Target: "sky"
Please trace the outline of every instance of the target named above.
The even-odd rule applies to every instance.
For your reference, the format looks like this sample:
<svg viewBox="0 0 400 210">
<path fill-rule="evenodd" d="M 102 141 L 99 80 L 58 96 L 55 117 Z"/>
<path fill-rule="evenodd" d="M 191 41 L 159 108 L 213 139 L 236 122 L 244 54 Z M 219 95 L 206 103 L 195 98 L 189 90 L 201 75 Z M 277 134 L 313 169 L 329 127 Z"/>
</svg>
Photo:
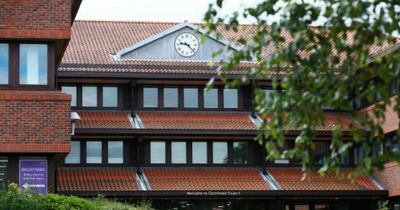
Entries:
<svg viewBox="0 0 400 210">
<path fill-rule="evenodd" d="M 77 16 L 77 20 L 113 20 L 136 21 L 152 21 L 175 22 L 182 22 L 186 20 L 190 22 L 202 22 L 204 14 L 207 10 L 209 4 L 215 2 L 215 0 L 83 0 Z M 225 0 L 224 2 L 223 9 L 221 14 L 227 14 L 233 11 L 239 10 L 246 6 L 254 5 L 260 0 Z M 250 23 L 251 20 L 242 19 L 242 23 Z"/>
</svg>

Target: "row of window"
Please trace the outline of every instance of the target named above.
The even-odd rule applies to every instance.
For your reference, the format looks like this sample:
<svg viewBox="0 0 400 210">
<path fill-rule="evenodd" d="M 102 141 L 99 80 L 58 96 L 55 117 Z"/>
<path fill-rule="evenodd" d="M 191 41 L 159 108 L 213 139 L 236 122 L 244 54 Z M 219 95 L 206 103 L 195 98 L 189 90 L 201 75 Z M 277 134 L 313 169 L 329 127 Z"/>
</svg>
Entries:
<svg viewBox="0 0 400 210">
<path fill-rule="evenodd" d="M 239 142 L 234 142 L 231 144 L 225 141 L 211 143 L 211 151 L 209 151 L 209 142 L 201 141 L 197 141 L 191 142 L 191 162 L 188 161 L 187 142 L 179 141 L 174 141 L 170 142 L 170 153 L 170 160 L 167 161 L 167 149 L 166 144 L 169 142 L 161 141 L 150 141 L 150 164 L 164 164 L 168 163 L 175 164 L 206 164 L 210 163 L 215 164 L 228 164 L 231 158 L 233 164 L 248 164 L 249 152 L 248 142 L 241 141 Z M 232 147 L 232 154 L 229 153 L 229 147 Z M 212 157 L 210 162 L 209 157 Z"/>
<path fill-rule="evenodd" d="M 10 45 L 12 44 L 0 43 L 0 85 L 10 85 L 10 76 L 15 75 L 15 79 L 19 85 L 48 85 L 48 45 L 44 44 L 17 44 L 11 50 Z M 12 59 L 18 59 L 18 69 L 12 69 L 10 64 L 12 63 Z M 19 58 L 13 58 L 9 55 L 15 51 L 19 53 Z M 11 74 L 10 71 L 17 72 L 19 74 Z"/>
<path fill-rule="evenodd" d="M 107 148 L 107 164 L 124 164 L 123 147 L 123 141 L 107 141 L 105 145 L 102 141 L 89 141 L 85 142 L 75 141 L 71 141 L 71 151 L 65 160 L 65 164 L 79 164 L 83 163 L 82 160 L 82 155 L 81 146 L 83 142 L 86 147 L 86 154 L 84 163 L 91 164 L 103 164 L 103 146 Z"/>
<path fill-rule="evenodd" d="M 91 86 L 62 86 L 61 91 L 72 95 L 71 106 L 75 107 L 79 106 L 80 107 L 84 107 L 91 108 L 100 106 L 99 103 L 101 103 L 101 107 L 106 108 L 114 108 L 118 107 L 118 87 L 114 86 Z M 100 100 L 98 100 L 98 95 L 100 95 Z M 81 97 L 78 97 L 78 95 L 81 95 Z M 79 98 L 79 104 L 78 104 L 78 98 Z M 81 94 L 78 94 L 79 91 Z"/>
<path fill-rule="evenodd" d="M 166 87 L 144 87 L 142 92 L 143 96 L 143 108 L 180 108 L 180 107 L 192 109 L 195 108 L 216 109 L 220 108 L 229 109 L 237 109 L 239 104 L 238 89 L 225 89 L 215 88 L 207 90 L 204 90 L 198 87 L 185 87 L 181 88 L 164 86 Z M 181 90 L 182 94 L 179 94 Z M 180 105 L 180 100 L 182 102 Z"/>
</svg>

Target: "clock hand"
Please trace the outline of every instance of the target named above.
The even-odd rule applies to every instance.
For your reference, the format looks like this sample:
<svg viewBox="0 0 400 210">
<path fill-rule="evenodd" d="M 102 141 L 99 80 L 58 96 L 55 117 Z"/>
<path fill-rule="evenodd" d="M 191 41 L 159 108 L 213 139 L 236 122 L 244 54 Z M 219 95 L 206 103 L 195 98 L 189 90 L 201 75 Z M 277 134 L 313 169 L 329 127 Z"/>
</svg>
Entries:
<svg viewBox="0 0 400 210">
<path fill-rule="evenodd" d="M 186 46 L 194 53 L 195 52 L 188 43 L 184 42 L 180 42 L 179 44 L 181 45 L 185 45 Z"/>
</svg>

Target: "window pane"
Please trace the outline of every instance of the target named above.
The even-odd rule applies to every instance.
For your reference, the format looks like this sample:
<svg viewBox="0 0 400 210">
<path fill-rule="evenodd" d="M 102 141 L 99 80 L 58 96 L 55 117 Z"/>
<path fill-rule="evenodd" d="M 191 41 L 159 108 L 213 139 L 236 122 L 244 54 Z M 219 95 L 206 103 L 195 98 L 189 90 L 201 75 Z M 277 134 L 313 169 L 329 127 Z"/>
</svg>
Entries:
<svg viewBox="0 0 400 210">
<path fill-rule="evenodd" d="M 233 160 L 234 164 L 247 164 L 248 162 L 248 142 L 234 142 L 233 145 Z"/>
<path fill-rule="evenodd" d="M 264 89 L 265 98 L 266 102 L 266 104 L 269 104 L 271 100 L 272 96 L 273 90 L 269 89 Z"/>
<path fill-rule="evenodd" d="M 193 142 L 192 145 L 192 163 L 195 164 L 207 164 L 207 142 Z"/>
<path fill-rule="evenodd" d="M 184 88 L 184 107 L 187 108 L 197 108 L 198 106 L 198 89 L 196 88 Z"/>
<path fill-rule="evenodd" d="M 116 87 L 103 87 L 103 107 L 117 107 L 118 105 L 118 88 Z"/>
<path fill-rule="evenodd" d="M 143 106 L 149 108 L 154 108 L 158 107 L 158 88 L 143 88 Z"/>
<path fill-rule="evenodd" d="M 9 74 L 9 49 L 8 44 L 0 44 L 0 84 L 8 84 Z"/>
<path fill-rule="evenodd" d="M 121 141 L 108 141 L 108 163 L 112 163 L 121 164 L 123 163 L 123 142 Z"/>
<path fill-rule="evenodd" d="M 329 146 L 329 143 L 321 142 L 316 142 L 315 144 L 315 148 L 311 153 L 314 160 L 314 164 L 319 165 L 323 165 L 325 161 L 325 156 L 327 155 Z"/>
<path fill-rule="evenodd" d="M 102 143 L 99 141 L 91 141 L 87 142 L 87 163 L 102 163 Z"/>
<path fill-rule="evenodd" d="M 186 163 L 186 142 L 171 142 L 171 158 L 172 158 L 171 162 L 175 164 L 182 164 Z"/>
<path fill-rule="evenodd" d="M 65 160 L 65 163 L 70 164 L 74 164 L 80 163 L 80 142 L 78 141 L 71 141 L 71 151 L 68 155 Z"/>
<path fill-rule="evenodd" d="M 73 86 L 62 86 L 61 89 L 61 91 L 70 95 L 71 95 L 72 99 L 71 100 L 71 106 L 76 106 L 77 104 L 77 87 Z"/>
<path fill-rule="evenodd" d="M 209 90 L 204 90 L 204 108 L 218 108 L 218 89 L 211 89 Z"/>
<path fill-rule="evenodd" d="M 224 108 L 238 108 L 238 90 L 236 89 L 224 89 Z"/>
<path fill-rule="evenodd" d="M 21 44 L 20 47 L 19 63 L 20 75 L 20 84 L 37 85 L 47 85 L 48 81 L 47 74 L 48 70 L 47 61 L 48 63 L 47 50 L 47 45 L 43 44 Z"/>
<path fill-rule="evenodd" d="M 178 106 L 178 88 L 164 88 L 164 96 L 163 94 L 164 102 L 164 107 L 167 108 L 177 108 Z"/>
<path fill-rule="evenodd" d="M 213 163 L 216 164 L 223 164 L 228 162 L 228 153 L 227 142 L 213 142 Z"/>
<path fill-rule="evenodd" d="M 82 106 L 87 107 L 97 107 L 97 87 L 84 86 L 83 88 L 82 86 Z"/>
<path fill-rule="evenodd" d="M 167 161 L 165 161 L 166 157 L 165 144 L 165 142 L 156 142 L 154 141 L 150 143 L 150 149 L 151 147 L 150 156 L 150 162 L 153 164 L 163 164 Z"/>
</svg>

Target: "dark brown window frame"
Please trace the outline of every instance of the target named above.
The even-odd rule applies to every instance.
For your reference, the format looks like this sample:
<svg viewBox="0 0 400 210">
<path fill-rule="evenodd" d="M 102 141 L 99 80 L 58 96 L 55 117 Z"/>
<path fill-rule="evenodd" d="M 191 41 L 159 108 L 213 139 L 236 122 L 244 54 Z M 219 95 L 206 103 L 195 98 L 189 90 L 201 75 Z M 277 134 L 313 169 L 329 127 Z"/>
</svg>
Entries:
<svg viewBox="0 0 400 210">
<path fill-rule="evenodd" d="M 205 87 L 201 85 L 175 85 L 169 84 L 167 85 L 143 85 L 138 88 L 138 105 L 139 105 L 138 109 L 147 111 L 166 110 L 194 111 L 239 111 L 243 109 L 243 95 L 240 87 L 237 88 L 238 92 L 238 108 L 223 108 L 223 97 L 224 97 L 223 93 L 224 87 L 222 86 L 213 87 L 218 90 L 218 108 L 204 108 L 204 91 Z M 168 88 L 169 87 L 174 87 L 178 88 L 178 107 L 176 108 L 168 107 L 164 107 L 164 96 L 163 92 L 164 88 Z M 184 107 L 184 88 L 198 88 L 198 108 L 190 108 Z M 144 107 L 144 93 L 143 88 L 158 88 L 158 107 Z"/>
<path fill-rule="evenodd" d="M 0 85 L 0 90 L 5 89 L 9 90 L 10 89 L 34 90 L 53 89 L 57 88 L 55 84 L 56 82 L 55 55 L 54 42 L 30 41 L 23 42 L 19 41 L 1 41 L 0 43 L 4 44 L 8 44 L 9 48 L 9 79 L 7 84 Z M 19 65 L 19 49 L 21 44 L 43 44 L 47 45 L 47 85 L 38 85 L 20 84 L 19 81 L 20 72 Z"/>
</svg>

